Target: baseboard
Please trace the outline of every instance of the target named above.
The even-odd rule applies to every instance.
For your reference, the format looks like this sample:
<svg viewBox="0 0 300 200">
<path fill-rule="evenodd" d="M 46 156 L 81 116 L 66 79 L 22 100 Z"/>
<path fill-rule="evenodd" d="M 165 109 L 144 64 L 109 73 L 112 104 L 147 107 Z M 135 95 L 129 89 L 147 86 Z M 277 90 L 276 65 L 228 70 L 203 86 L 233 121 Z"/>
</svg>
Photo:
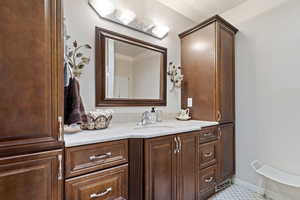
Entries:
<svg viewBox="0 0 300 200">
<path fill-rule="evenodd" d="M 262 195 L 265 196 L 266 199 L 275 200 L 284 200 L 285 198 L 281 197 L 283 196 L 279 194 L 272 191 L 266 190 L 266 189 L 250 183 L 242 180 L 238 178 L 233 178 L 233 180 L 234 184 L 239 185 L 252 191 Z M 267 193 L 267 197 L 266 195 Z"/>
</svg>

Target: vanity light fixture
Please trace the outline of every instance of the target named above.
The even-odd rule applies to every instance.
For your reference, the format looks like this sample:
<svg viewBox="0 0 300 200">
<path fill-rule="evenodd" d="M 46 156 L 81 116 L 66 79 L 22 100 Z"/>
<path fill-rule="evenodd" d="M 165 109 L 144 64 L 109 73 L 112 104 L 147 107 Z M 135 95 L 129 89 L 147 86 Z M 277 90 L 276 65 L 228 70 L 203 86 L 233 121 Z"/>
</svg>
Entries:
<svg viewBox="0 0 300 200">
<path fill-rule="evenodd" d="M 116 9 L 114 5 L 111 1 L 112 0 L 89 0 L 89 4 L 94 8 L 101 17 L 105 17 L 113 13 Z"/>
<path fill-rule="evenodd" d="M 152 29 L 152 33 L 158 37 L 162 38 L 166 36 L 168 33 L 170 29 L 168 29 L 170 28 L 164 25 L 157 25 Z"/>
<path fill-rule="evenodd" d="M 136 18 L 136 14 L 133 12 L 132 11 L 123 9 L 124 10 L 120 10 L 118 13 L 117 18 L 125 25 L 127 25 L 131 23 Z"/>
<path fill-rule="evenodd" d="M 136 14 L 132 11 L 127 9 L 121 8 L 116 7 L 113 0 L 88 0 L 89 4 L 93 10 L 97 13 L 100 18 L 120 25 L 128 28 L 145 34 L 161 40 L 162 39 L 166 37 L 170 29 L 167 26 L 163 25 L 155 25 L 152 20 L 137 18 Z"/>
</svg>

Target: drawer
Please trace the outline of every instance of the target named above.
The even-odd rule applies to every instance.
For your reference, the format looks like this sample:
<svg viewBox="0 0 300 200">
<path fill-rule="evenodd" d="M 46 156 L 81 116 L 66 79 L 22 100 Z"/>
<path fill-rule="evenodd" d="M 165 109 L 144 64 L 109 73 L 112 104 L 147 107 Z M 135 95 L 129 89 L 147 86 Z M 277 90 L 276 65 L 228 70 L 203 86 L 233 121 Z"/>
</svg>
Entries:
<svg viewBox="0 0 300 200">
<path fill-rule="evenodd" d="M 66 180 L 65 187 L 66 191 L 65 192 L 65 200 L 106 200 L 123 199 L 127 199 L 128 193 L 128 164 L 121 166 L 93 173 L 79 177 L 73 178 Z"/>
<path fill-rule="evenodd" d="M 83 146 L 67 148 L 66 151 L 66 176 L 67 178 L 76 176 L 84 174 L 101 169 L 107 168 L 123 164 L 128 162 L 128 140 L 121 140 L 119 141 L 115 141 Z"/>
<path fill-rule="evenodd" d="M 201 192 L 209 190 L 215 187 L 216 183 L 217 173 L 217 166 L 215 165 L 213 166 L 212 166 L 202 170 L 200 170 L 199 175 L 199 191 Z"/>
<path fill-rule="evenodd" d="M 200 143 L 205 143 L 219 139 L 218 138 L 218 130 L 217 126 L 212 127 L 204 128 L 204 129 L 200 131 L 199 140 Z"/>
<path fill-rule="evenodd" d="M 201 169 L 205 168 L 209 166 L 213 165 L 217 163 L 217 153 L 218 143 L 219 142 L 215 141 L 213 142 L 212 142 L 200 145 L 199 150 L 199 164 Z"/>
</svg>

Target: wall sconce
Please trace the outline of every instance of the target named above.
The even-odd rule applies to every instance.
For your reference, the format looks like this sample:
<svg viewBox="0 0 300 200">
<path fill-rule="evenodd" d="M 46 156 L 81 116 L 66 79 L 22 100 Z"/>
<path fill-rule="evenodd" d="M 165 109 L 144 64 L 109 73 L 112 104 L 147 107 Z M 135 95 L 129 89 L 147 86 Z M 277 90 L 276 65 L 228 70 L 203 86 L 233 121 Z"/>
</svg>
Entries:
<svg viewBox="0 0 300 200">
<path fill-rule="evenodd" d="M 136 31 L 140 32 L 158 39 L 162 39 L 165 38 L 170 30 L 168 26 L 162 25 L 155 25 L 151 22 L 148 22 L 142 21 L 137 18 L 135 13 L 129 10 L 121 9 L 116 8 L 112 1 L 110 0 L 89 0 L 89 4 L 94 10 L 101 18 L 109 21 L 126 27 Z"/>
<path fill-rule="evenodd" d="M 181 73 L 181 67 L 179 66 L 176 67 L 173 63 L 174 62 L 170 62 L 169 65 L 168 71 L 167 73 L 169 77 L 170 75 L 170 80 L 172 84 L 172 88 L 169 90 L 172 91 L 176 88 L 181 88 L 182 86 L 182 82 L 184 77 Z"/>
</svg>

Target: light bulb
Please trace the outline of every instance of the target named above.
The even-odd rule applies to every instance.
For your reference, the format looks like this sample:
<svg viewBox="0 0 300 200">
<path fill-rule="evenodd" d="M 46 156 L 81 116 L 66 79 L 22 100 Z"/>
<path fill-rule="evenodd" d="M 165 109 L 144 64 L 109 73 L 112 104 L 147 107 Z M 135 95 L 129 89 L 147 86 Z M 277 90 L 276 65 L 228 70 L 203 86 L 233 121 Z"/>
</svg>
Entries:
<svg viewBox="0 0 300 200">
<path fill-rule="evenodd" d="M 115 7 L 113 3 L 109 0 L 89 0 L 90 5 L 97 11 L 99 15 L 103 17 L 107 16 L 111 14 L 115 11 Z"/>
<path fill-rule="evenodd" d="M 120 15 L 119 13 L 118 18 L 123 24 L 127 25 L 133 21 L 136 17 L 136 14 L 133 12 L 129 10 L 120 10 Z"/>
<path fill-rule="evenodd" d="M 158 37 L 161 38 L 163 38 L 169 31 L 170 30 L 169 27 L 162 25 L 157 25 L 152 29 L 152 33 Z"/>
</svg>

